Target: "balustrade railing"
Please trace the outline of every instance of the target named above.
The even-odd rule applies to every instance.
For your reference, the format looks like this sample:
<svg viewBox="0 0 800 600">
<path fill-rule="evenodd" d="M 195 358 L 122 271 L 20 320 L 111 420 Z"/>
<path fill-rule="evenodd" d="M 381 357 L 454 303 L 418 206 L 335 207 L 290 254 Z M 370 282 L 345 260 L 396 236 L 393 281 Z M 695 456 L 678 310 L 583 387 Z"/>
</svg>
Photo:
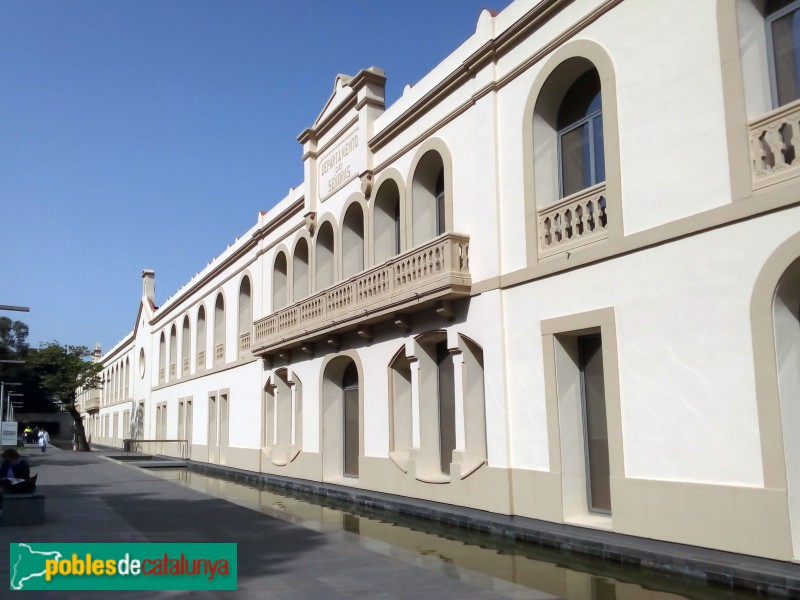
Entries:
<svg viewBox="0 0 800 600">
<path fill-rule="evenodd" d="M 796 167 L 800 164 L 800 99 L 769 113 L 754 121 L 750 125 L 750 144 L 754 178 L 757 181 Z"/>
<path fill-rule="evenodd" d="M 240 355 L 246 354 L 250 350 L 251 346 L 251 332 L 247 332 L 240 335 L 239 346 Z"/>
<path fill-rule="evenodd" d="M 182 360 L 182 376 L 185 377 L 189 375 L 190 367 L 190 361 L 189 357 L 184 357 Z"/>
<path fill-rule="evenodd" d="M 469 271 L 469 237 L 449 232 L 423 245 L 313 295 L 254 323 L 253 350 L 263 350 L 286 338 L 329 327 L 335 322 L 353 321 L 393 305 L 412 299 L 421 300 L 427 294 L 453 293 L 463 295 L 468 293 L 471 282 Z"/>
<path fill-rule="evenodd" d="M 165 381 L 165 367 L 164 369 L 163 367 L 159 369 L 159 383 L 164 383 Z"/>
<path fill-rule="evenodd" d="M 176 377 L 176 366 L 174 363 L 170 365 L 169 370 L 169 376 L 170 380 L 174 380 Z"/>
<path fill-rule="evenodd" d="M 205 370 L 206 364 L 206 353 L 204 350 L 197 353 L 197 363 L 196 367 L 199 372 Z"/>
<path fill-rule="evenodd" d="M 217 344 L 215 348 L 215 365 L 224 362 L 225 348 L 224 343 L 222 344 Z"/>
<path fill-rule="evenodd" d="M 542 256 L 558 253 L 597 239 L 601 239 L 607 235 L 608 221 L 605 183 L 601 183 L 566 198 L 551 206 L 538 210 L 539 251 Z"/>
</svg>

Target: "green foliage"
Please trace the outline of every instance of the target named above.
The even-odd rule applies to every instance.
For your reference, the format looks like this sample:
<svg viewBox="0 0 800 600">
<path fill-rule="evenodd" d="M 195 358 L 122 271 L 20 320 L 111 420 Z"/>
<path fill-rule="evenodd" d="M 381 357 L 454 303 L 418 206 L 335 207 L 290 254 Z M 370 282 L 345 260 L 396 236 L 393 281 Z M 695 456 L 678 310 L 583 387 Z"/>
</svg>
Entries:
<svg viewBox="0 0 800 600">
<path fill-rule="evenodd" d="M 41 345 L 39 349 L 30 352 L 29 359 L 32 367 L 39 379 L 40 386 L 52 398 L 66 407 L 74 407 L 77 389 L 81 388 L 85 390 L 100 388 L 102 384 L 100 373 L 103 365 L 89 361 L 90 353 L 87 347 L 81 346 L 62 345 L 57 342 L 49 342 Z"/>
<path fill-rule="evenodd" d="M 0 316 L 0 358 L 16 358 L 17 355 L 24 354 L 28 348 L 27 339 L 29 329 L 27 325 L 20 321 L 13 321 L 9 318 L 4 316 Z"/>
</svg>

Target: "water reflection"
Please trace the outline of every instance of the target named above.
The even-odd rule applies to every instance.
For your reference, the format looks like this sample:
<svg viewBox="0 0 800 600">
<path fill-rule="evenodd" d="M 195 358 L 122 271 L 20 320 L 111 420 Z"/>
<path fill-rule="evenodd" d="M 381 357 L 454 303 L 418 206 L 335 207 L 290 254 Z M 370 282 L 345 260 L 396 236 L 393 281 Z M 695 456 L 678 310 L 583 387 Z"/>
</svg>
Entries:
<svg viewBox="0 0 800 600">
<path fill-rule="evenodd" d="M 291 496 L 275 491 L 181 469 L 153 469 L 152 473 L 199 491 L 323 533 L 358 536 L 356 541 L 368 549 L 415 565 L 433 569 L 481 588 L 489 588 L 513 597 L 522 597 L 510 587 L 503 589 L 504 582 L 526 587 L 532 591 L 531 598 L 566 598 L 570 600 L 675 600 L 690 598 L 695 600 L 752 599 L 755 595 L 707 586 L 698 581 L 642 572 L 634 568 L 610 565 L 590 558 L 508 541 L 459 528 L 398 515 L 358 510 L 348 504 L 310 495 Z"/>
</svg>

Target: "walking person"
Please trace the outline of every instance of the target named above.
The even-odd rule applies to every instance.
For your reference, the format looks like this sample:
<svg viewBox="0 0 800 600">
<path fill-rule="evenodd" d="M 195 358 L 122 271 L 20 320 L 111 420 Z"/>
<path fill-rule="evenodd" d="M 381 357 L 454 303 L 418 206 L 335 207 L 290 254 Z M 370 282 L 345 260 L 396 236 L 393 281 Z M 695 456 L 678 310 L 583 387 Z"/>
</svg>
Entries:
<svg viewBox="0 0 800 600">
<path fill-rule="evenodd" d="M 46 453 L 47 445 L 49 443 L 50 439 L 48 432 L 44 428 L 40 428 L 38 435 L 38 443 L 42 453 Z"/>
</svg>

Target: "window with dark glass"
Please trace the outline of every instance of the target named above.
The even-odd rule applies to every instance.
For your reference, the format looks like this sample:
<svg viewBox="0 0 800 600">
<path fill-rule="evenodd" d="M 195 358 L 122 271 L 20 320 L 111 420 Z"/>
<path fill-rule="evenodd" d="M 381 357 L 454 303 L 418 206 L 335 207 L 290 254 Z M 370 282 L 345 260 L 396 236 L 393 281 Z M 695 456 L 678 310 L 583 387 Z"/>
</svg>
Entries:
<svg viewBox="0 0 800 600">
<path fill-rule="evenodd" d="M 600 80 L 597 71 L 592 69 L 578 78 L 567 91 L 560 105 L 557 119 L 560 197 L 566 197 L 605 180 L 602 109 Z"/>
<path fill-rule="evenodd" d="M 775 107 L 782 106 L 800 98 L 800 0 L 768 0 L 765 6 L 765 17 L 772 100 Z"/>
</svg>

